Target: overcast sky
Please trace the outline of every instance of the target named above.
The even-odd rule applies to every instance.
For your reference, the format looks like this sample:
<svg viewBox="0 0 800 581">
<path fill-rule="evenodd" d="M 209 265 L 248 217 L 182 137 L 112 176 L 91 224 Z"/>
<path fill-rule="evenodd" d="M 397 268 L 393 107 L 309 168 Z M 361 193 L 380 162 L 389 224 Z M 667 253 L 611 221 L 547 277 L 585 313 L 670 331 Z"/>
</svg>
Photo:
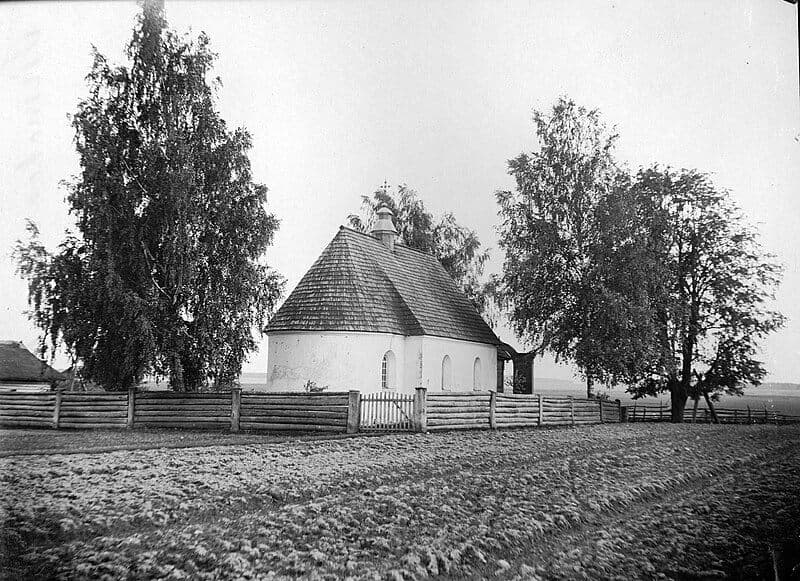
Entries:
<svg viewBox="0 0 800 581">
<path fill-rule="evenodd" d="M 618 155 L 632 170 L 655 163 L 710 171 L 717 186 L 727 188 L 763 234 L 763 244 L 786 268 L 776 307 L 790 319 L 785 329 L 765 341 L 763 355 L 773 381 L 800 381 L 800 131 L 796 7 L 780 0 L 648 2 L 637 1 L 469 2 L 166 2 L 168 22 L 179 32 L 207 33 L 219 58 L 215 72 L 223 79 L 219 108 L 230 126 L 245 126 L 254 138 L 251 160 L 256 180 L 270 187 L 269 208 L 283 221 L 268 261 L 287 278 L 289 292 L 365 195 L 384 181 L 407 184 L 418 191 L 432 212 L 453 211 L 460 223 L 476 229 L 485 245 L 494 248 L 491 269 L 498 272 L 502 259 L 497 248 L 495 190 L 512 188 L 506 160 L 535 147 L 531 110 L 549 108 L 561 94 L 602 112 L 604 120 L 620 132 Z M 15 276 L 10 254 L 14 241 L 24 236 L 24 218 L 34 219 L 52 249 L 71 223 L 60 182 L 79 171 L 68 116 L 87 93 L 84 77 L 90 69 L 92 43 L 113 62 L 121 63 L 138 8 L 134 2 L 71 3 L 0 3 L 0 339 L 18 339 L 35 347 L 38 333 L 25 317 L 26 285 Z M 572 378 L 572 370 L 543 360 L 536 367 L 537 377 Z M 266 341 L 245 366 L 245 371 L 266 371 Z"/>
</svg>

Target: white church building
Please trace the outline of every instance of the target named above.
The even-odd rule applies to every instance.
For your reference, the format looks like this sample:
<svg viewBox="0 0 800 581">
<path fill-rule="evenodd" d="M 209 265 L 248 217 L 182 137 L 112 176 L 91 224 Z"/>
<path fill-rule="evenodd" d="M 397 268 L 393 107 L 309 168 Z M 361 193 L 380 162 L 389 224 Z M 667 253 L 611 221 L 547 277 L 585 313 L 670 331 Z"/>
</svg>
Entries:
<svg viewBox="0 0 800 581">
<path fill-rule="evenodd" d="M 435 257 L 398 243 L 390 209 L 381 208 L 372 235 L 342 227 L 276 313 L 268 325 L 267 389 L 273 391 L 302 391 L 309 381 L 333 391 L 354 389 L 366 393 L 388 390 L 410 393 L 418 386 L 433 391 L 495 390 L 498 382 L 498 348 L 501 342 Z"/>
</svg>

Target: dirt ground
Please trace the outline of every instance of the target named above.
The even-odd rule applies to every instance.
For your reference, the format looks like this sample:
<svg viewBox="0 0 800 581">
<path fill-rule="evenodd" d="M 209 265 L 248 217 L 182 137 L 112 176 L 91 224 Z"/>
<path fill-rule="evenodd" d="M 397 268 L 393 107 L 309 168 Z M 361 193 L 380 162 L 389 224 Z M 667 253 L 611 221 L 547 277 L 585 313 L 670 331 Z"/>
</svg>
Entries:
<svg viewBox="0 0 800 581">
<path fill-rule="evenodd" d="M 158 429 L 137 429 L 133 431 L 122 429 L 95 430 L 7 429 L 0 428 L 0 457 L 20 455 L 33 455 L 57 453 L 68 454 L 164 448 L 178 448 L 269 443 L 310 439 L 317 440 L 326 438 L 320 435 L 289 433 L 284 434 L 268 433 L 236 433 L 202 430 Z M 335 438 L 341 436 L 329 436 Z"/>
<path fill-rule="evenodd" d="M 226 441 L 227 445 L 5 456 L 0 461 L 0 574 L 3 578 L 122 579 L 421 579 L 431 577 L 447 579 L 771 579 L 774 565 L 788 572 L 800 559 L 800 426 L 742 426 L 632 424 L 570 429 L 469 432 L 320 440 L 258 442 Z"/>
</svg>

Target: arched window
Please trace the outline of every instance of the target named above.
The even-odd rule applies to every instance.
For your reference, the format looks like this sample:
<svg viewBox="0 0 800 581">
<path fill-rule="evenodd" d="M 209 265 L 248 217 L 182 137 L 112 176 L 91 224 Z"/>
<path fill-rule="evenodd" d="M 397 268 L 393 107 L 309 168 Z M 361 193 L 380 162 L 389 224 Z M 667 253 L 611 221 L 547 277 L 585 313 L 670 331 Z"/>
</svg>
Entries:
<svg viewBox="0 0 800 581">
<path fill-rule="evenodd" d="M 396 362 L 394 353 L 390 350 L 383 355 L 381 369 L 381 385 L 382 389 L 396 389 Z"/>
<path fill-rule="evenodd" d="M 442 362 L 442 375 L 441 384 L 442 390 L 448 390 L 452 389 L 452 366 L 450 357 L 447 355 L 445 355 Z"/>
<path fill-rule="evenodd" d="M 482 370 L 480 358 L 476 357 L 474 362 L 473 369 L 473 390 L 481 390 L 481 374 Z"/>
</svg>

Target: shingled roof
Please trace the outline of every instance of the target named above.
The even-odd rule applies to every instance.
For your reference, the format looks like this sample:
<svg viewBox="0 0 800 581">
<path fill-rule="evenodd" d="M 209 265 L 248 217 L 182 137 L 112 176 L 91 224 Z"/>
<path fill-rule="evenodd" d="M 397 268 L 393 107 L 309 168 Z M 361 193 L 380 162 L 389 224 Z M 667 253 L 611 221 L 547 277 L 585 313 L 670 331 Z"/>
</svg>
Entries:
<svg viewBox="0 0 800 581">
<path fill-rule="evenodd" d="M 398 244 L 391 250 L 375 237 L 341 226 L 340 230 L 270 321 L 266 332 L 285 331 L 354 331 L 388 333 L 403 335 L 429 335 L 499 345 L 499 340 L 466 297 L 458 288 L 437 259 L 432 256 Z"/>
<path fill-rule="evenodd" d="M 13 382 L 50 382 L 56 380 L 63 380 L 65 376 L 34 355 L 20 341 L 0 341 L 0 381 Z"/>
</svg>

